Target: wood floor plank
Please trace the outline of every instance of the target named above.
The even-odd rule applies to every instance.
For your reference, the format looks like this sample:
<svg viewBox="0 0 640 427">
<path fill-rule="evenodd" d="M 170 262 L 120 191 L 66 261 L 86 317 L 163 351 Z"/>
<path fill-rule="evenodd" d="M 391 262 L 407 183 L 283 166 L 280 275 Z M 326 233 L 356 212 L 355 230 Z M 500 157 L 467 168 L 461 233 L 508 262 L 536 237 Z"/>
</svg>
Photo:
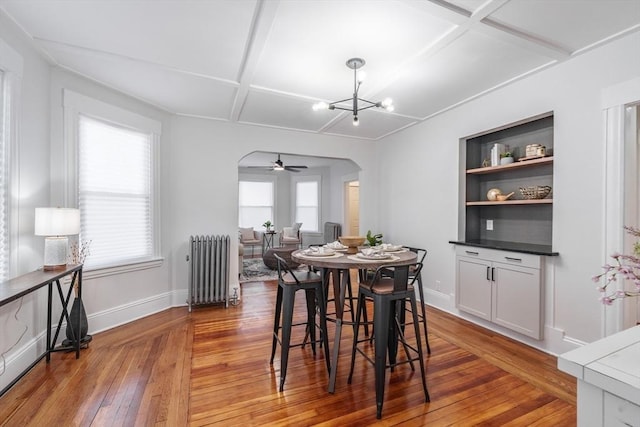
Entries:
<svg viewBox="0 0 640 427">
<path fill-rule="evenodd" d="M 335 395 L 327 393 L 328 376 L 322 350 L 314 356 L 309 346 L 291 348 L 284 393 L 278 391 L 280 372 L 280 350 L 279 346 L 273 365 L 269 364 L 276 283 L 259 282 L 242 285 L 241 304 L 236 307 L 198 307 L 190 314 L 185 307 L 170 309 L 96 335 L 89 348 L 82 351 L 80 360 L 75 360 L 74 354 L 55 353 L 50 364 L 40 363 L 0 399 L 0 426 L 72 425 L 77 426 L 123 425 L 200 426 L 227 425 L 260 426 L 318 425 L 322 426 L 355 425 L 418 426 L 424 425 L 549 426 L 575 426 L 575 380 L 558 371 L 555 358 L 440 311 L 428 307 L 429 330 L 432 355 L 425 360 L 431 402 L 425 402 L 419 373 L 404 364 L 387 373 L 382 421 L 376 419 L 373 367 L 360 356 L 356 360 L 352 385 L 347 383 L 350 360 L 351 327 L 343 328 Z M 296 319 L 305 320 L 304 297 L 296 295 Z M 293 340 L 303 340 L 304 329 L 294 331 Z M 330 346 L 335 327 L 332 322 L 329 326 Z M 411 331 L 407 331 L 408 340 L 414 339 Z"/>
</svg>

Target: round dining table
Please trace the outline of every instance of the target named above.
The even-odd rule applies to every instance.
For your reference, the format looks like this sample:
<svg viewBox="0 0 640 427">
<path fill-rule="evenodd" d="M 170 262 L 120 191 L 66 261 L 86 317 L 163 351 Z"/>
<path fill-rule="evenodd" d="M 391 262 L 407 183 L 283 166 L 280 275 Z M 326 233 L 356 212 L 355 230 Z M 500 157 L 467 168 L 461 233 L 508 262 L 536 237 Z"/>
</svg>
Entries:
<svg viewBox="0 0 640 427">
<path fill-rule="evenodd" d="M 380 267 L 389 266 L 395 267 L 394 280 L 407 282 L 408 278 L 408 267 L 417 262 L 417 254 L 404 248 L 395 252 L 388 252 L 389 258 L 379 259 L 366 258 L 361 252 L 354 254 L 338 251 L 332 254 L 321 253 L 316 249 L 303 249 L 294 251 L 291 255 L 293 261 L 320 269 L 326 286 L 328 286 L 329 277 L 332 276 L 335 308 L 336 324 L 328 392 L 334 393 L 336 380 L 341 333 L 343 322 L 345 296 L 347 288 L 350 283 L 350 270 L 374 270 Z"/>
</svg>

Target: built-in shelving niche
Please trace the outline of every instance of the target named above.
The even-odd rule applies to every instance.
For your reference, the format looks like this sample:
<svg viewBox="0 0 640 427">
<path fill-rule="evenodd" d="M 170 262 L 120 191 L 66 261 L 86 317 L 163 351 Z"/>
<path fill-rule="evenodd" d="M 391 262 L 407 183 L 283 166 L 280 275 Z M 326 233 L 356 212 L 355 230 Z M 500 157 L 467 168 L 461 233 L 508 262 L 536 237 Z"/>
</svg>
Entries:
<svg viewBox="0 0 640 427">
<path fill-rule="evenodd" d="M 547 113 L 461 140 L 462 147 L 466 152 L 466 161 L 464 167 L 465 198 L 463 202 L 465 215 L 463 220 L 464 228 L 461 232 L 467 242 L 489 241 L 532 244 L 552 247 L 553 191 L 547 198 L 540 200 L 524 200 L 519 191 L 519 187 L 546 185 L 553 187 L 553 130 L 554 122 L 553 113 Z M 490 167 L 483 167 L 483 161 L 490 160 L 491 149 L 495 143 L 505 144 L 514 155 L 516 160 L 525 156 L 526 145 L 536 143 L 546 146 L 547 157 L 535 160 L 529 160 L 504 166 Z M 498 188 L 504 193 L 516 192 L 508 202 L 488 202 L 486 195 L 490 188 Z M 487 220 L 493 220 L 493 231 L 487 230 Z"/>
</svg>

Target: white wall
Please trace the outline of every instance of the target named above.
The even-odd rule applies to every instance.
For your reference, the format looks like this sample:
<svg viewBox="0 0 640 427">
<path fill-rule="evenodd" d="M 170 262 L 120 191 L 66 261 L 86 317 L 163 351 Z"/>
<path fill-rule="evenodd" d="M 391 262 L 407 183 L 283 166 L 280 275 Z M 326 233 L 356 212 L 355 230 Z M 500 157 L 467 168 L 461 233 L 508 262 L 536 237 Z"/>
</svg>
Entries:
<svg viewBox="0 0 640 427">
<path fill-rule="evenodd" d="M 17 234 L 11 244 L 12 256 L 18 258 L 10 274 L 12 276 L 33 270 L 42 264 L 43 240 L 34 236 L 34 208 L 40 206 L 47 206 L 49 202 L 49 140 L 50 136 L 49 115 L 49 89 L 50 67 L 31 47 L 30 43 L 7 17 L 0 13 L 0 38 L 23 59 L 23 69 L 21 95 L 19 100 L 19 143 L 11 154 L 18 157 L 17 171 L 13 171 L 18 180 L 17 186 L 13 182 L 11 188 L 17 187 L 17 192 L 10 194 L 11 202 L 17 215 L 10 218 L 10 226 L 15 229 Z M 6 372 L 0 364 L 0 389 L 8 385 L 18 373 L 27 367 L 44 348 L 44 341 L 42 335 L 46 325 L 46 288 L 0 308 L 0 353 L 6 352 L 14 345 L 14 349 L 6 354 Z M 19 309 L 18 320 L 13 317 Z M 20 339 L 21 333 L 26 329 L 24 336 Z"/>
<path fill-rule="evenodd" d="M 602 92 L 608 87 L 640 76 L 640 34 L 636 33 L 470 102 L 386 139 L 378 148 L 381 161 L 380 190 L 386 199 L 381 205 L 381 231 L 396 241 L 429 249 L 424 275 L 430 303 L 476 321 L 473 317 L 458 313 L 454 306 L 455 270 L 454 247 L 447 241 L 465 237 L 458 236 L 459 138 L 474 134 L 548 111 L 554 111 L 554 166 L 553 249 L 561 255 L 547 260 L 545 341 L 524 340 L 553 353 L 560 353 L 581 342 L 590 342 L 601 337 L 602 310 L 591 277 L 599 273 L 603 260 L 603 194 L 604 142 Z M 441 282 L 440 290 L 436 291 L 436 280 Z"/>
<path fill-rule="evenodd" d="M 175 116 L 172 123 L 171 180 L 165 194 L 171 198 L 172 235 L 167 243 L 173 262 L 173 274 L 171 278 L 177 296 L 175 303 L 183 302 L 186 298 L 187 280 L 187 265 L 184 261 L 187 250 L 188 235 L 197 234 L 222 234 L 237 235 L 238 161 L 247 154 L 254 151 L 286 152 L 292 154 L 335 157 L 352 159 L 363 170 L 360 174 L 361 181 L 368 183 L 369 191 L 363 192 L 362 201 L 362 222 L 367 226 L 373 227 L 377 222 L 377 173 L 375 151 L 372 143 L 366 141 L 231 124 L 222 122 Z M 232 263 L 232 287 L 237 284 L 237 266 Z M 233 239 L 232 251 L 237 250 L 237 240 Z"/>
</svg>

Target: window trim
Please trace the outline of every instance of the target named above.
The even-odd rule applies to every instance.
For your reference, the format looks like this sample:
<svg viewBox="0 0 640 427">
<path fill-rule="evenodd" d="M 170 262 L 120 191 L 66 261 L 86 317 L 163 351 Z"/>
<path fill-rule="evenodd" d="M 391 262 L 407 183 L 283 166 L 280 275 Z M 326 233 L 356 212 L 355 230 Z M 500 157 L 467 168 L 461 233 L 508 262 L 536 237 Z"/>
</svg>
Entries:
<svg viewBox="0 0 640 427">
<path fill-rule="evenodd" d="M 161 123 L 155 120 L 104 102 L 82 95 L 67 89 L 63 89 L 63 108 L 64 118 L 63 129 L 64 135 L 63 164 L 65 186 L 63 198 L 66 206 L 78 206 L 78 160 L 79 116 L 83 115 L 105 122 L 110 122 L 117 126 L 130 128 L 134 130 L 152 134 L 151 149 L 152 172 L 151 207 L 151 216 L 153 239 L 153 252 L 151 257 L 92 267 L 86 269 L 92 277 L 98 277 L 156 267 L 162 264 L 163 259 L 161 255 L 160 186 L 160 169 L 159 146 L 161 131 Z"/>
</svg>

